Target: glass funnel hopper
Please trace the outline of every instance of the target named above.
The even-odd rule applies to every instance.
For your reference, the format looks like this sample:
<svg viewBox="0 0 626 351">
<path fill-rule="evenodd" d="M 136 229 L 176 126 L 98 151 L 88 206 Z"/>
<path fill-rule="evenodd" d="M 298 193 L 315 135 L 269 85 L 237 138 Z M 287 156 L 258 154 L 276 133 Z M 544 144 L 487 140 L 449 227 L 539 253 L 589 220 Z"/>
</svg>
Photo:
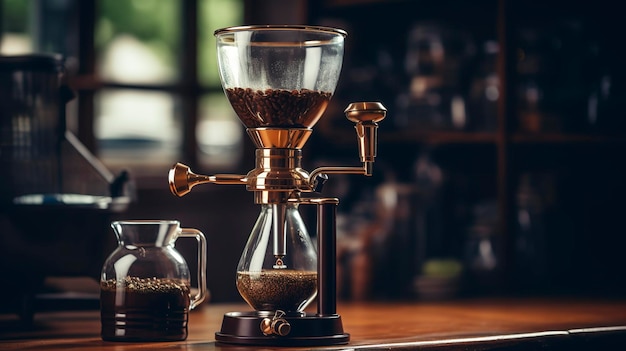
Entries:
<svg viewBox="0 0 626 351">
<path fill-rule="evenodd" d="M 225 92 L 234 110 L 246 128 L 312 128 L 322 115 L 334 91 L 340 74 L 343 57 L 345 32 L 331 28 L 307 26 L 244 26 L 228 28 L 216 31 L 218 63 L 221 81 Z"/>
</svg>

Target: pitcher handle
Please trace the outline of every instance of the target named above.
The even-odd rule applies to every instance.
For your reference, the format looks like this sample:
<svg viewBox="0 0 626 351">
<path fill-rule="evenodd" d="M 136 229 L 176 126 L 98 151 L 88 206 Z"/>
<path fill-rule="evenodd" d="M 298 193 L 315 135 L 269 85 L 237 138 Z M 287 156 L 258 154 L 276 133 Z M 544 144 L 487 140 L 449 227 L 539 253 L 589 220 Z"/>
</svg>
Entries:
<svg viewBox="0 0 626 351">
<path fill-rule="evenodd" d="M 205 300 L 207 296 L 206 273 L 206 259 L 207 247 L 205 235 L 200 230 L 189 228 L 182 228 L 179 237 L 194 237 L 198 242 L 198 259 L 199 257 L 198 276 L 197 278 L 199 291 L 196 295 L 191 298 L 190 303 L 190 310 L 196 307 Z"/>
</svg>

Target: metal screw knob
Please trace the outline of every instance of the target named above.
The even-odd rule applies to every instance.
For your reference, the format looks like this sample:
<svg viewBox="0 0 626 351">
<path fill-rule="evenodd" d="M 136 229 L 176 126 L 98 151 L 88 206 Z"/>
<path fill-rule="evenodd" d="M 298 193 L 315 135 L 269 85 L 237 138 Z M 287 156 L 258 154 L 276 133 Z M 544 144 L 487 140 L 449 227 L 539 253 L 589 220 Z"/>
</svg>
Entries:
<svg viewBox="0 0 626 351">
<path fill-rule="evenodd" d="M 291 330 L 291 326 L 289 322 L 283 318 L 278 317 L 274 316 L 273 318 L 263 318 L 261 321 L 260 328 L 264 335 L 268 336 L 273 334 L 281 336 L 285 336 L 289 334 Z"/>
<path fill-rule="evenodd" d="M 347 119 L 355 123 L 362 123 L 371 122 L 376 123 L 381 121 L 385 118 L 387 110 L 382 103 L 378 102 L 354 102 L 349 104 L 347 108 L 344 111 Z"/>
<path fill-rule="evenodd" d="M 272 328 L 275 334 L 279 335 L 280 336 L 285 336 L 289 334 L 291 329 L 291 326 L 289 322 L 284 319 L 280 318 L 281 319 L 274 320 L 272 323 Z"/>
<path fill-rule="evenodd" d="M 261 321 L 260 328 L 263 334 L 266 335 L 270 335 L 273 333 L 272 328 L 272 319 L 270 318 L 263 318 Z"/>
<path fill-rule="evenodd" d="M 173 194 L 180 197 L 186 195 L 194 184 L 189 182 L 190 175 L 193 175 L 189 167 L 181 163 L 176 163 L 170 170 L 168 175 L 168 179 L 170 190 Z"/>
<path fill-rule="evenodd" d="M 315 178 L 313 182 L 314 185 L 313 190 L 314 192 L 321 193 L 322 190 L 324 185 L 328 180 L 328 175 L 324 174 L 318 174 Z"/>
<path fill-rule="evenodd" d="M 377 150 L 377 133 L 378 123 L 385 118 L 387 109 L 379 102 L 356 102 L 348 105 L 344 112 L 348 120 L 356 123 L 355 127 L 357 135 L 357 139 L 359 147 L 360 160 L 365 164 L 366 170 L 366 175 L 371 175 L 371 168 L 376 156 Z"/>
</svg>

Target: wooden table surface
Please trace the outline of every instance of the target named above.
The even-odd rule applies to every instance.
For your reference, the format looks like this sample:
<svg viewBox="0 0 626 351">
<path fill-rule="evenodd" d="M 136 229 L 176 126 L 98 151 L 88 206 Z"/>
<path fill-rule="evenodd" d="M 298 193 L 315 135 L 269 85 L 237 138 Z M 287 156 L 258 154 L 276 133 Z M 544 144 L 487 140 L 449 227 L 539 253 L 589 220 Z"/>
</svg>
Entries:
<svg viewBox="0 0 626 351">
<path fill-rule="evenodd" d="M 466 299 L 442 302 L 352 303 L 339 303 L 338 312 L 342 317 L 345 331 L 352 336 L 349 345 L 319 348 L 324 350 L 363 349 L 485 350 L 626 350 L 626 300 L 551 298 L 534 299 L 502 298 L 498 299 Z M 209 303 L 190 313 L 188 340 L 177 342 L 147 342 L 137 343 L 105 342 L 100 339 L 100 323 L 98 311 L 49 312 L 36 314 L 33 329 L 21 330 L 15 326 L 15 318 L 0 315 L 0 350 L 10 349 L 21 350 L 89 350 L 238 350 L 252 348 L 216 344 L 214 333 L 219 330 L 224 312 L 249 310 L 244 304 L 230 305 Z M 254 347 L 258 350 L 277 348 L 264 347 Z"/>
</svg>

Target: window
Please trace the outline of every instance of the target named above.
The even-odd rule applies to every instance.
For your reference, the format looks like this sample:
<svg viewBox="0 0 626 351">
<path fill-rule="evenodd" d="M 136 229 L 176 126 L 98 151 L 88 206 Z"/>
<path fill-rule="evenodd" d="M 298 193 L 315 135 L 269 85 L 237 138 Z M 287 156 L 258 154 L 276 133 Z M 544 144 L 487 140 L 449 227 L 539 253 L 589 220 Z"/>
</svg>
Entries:
<svg viewBox="0 0 626 351">
<path fill-rule="evenodd" d="M 30 17 L 32 5 L 31 1 L 15 0 L 3 0 L 0 10 L 1 17 L 0 22 L 2 25 L 2 35 L 0 39 L 0 52 L 3 55 L 17 55 L 32 52 L 33 40 Z"/>
<path fill-rule="evenodd" d="M 217 69 L 213 32 L 220 27 L 242 24 L 244 12 L 244 0 L 44 0 L 38 1 L 2 0 L 2 33 L 1 54 L 17 54 L 33 52 L 60 52 L 68 58 L 70 83 L 78 96 L 68 110 L 68 125 L 108 168 L 115 172 L 127 168 L 137 177 L 163 177 L 174 162 L 181 161 L 214 171 L 230 170 L 239 164 L 242 156 L 244 139 L 243 127 L 232 110 L 222 90 Z"/>
</svg>

